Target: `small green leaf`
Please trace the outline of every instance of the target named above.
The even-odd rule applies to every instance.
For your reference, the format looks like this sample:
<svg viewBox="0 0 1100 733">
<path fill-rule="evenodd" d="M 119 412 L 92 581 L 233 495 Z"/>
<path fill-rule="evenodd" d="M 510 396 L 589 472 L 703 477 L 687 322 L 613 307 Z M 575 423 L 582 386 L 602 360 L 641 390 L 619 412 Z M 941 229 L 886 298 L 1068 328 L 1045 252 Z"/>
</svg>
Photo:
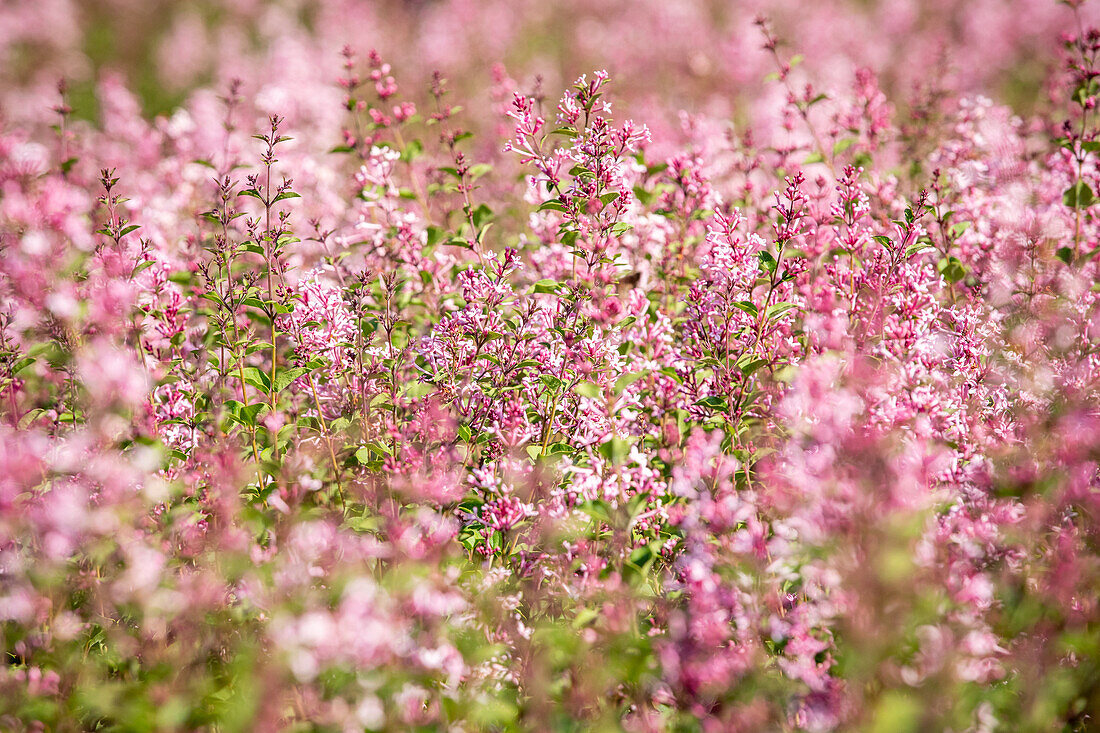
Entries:
<svg viewBox="0 0 1100 733">
<path fill-rule="evenodd" d="M 257 423 L 257 418 L 260 413 L 269 407 L 266 403 L 260 402 L 241 406 L 238 412 L 238 417 L 241 422 L 249 426 L 255 426 Z"/>
<path fill-rule="evenodd" d="M 733 307 L 737 308 L 755 317 L 758 315 L 758 309 L 755 304 L 747 300 L 743 300 L 732 303 Z"/>
<path fill-rule="evenodd" d="M 644 372 L 636 372 L 622 375 L 616 381 L 614 387 L 614 392 L 616 395 L 620 394 L 629 386 L 646 375 Z"/>
<path fill-rule="evenodd" d="M 15 362 L 11 369 L 11 372 L 13 376 L 18 374 L 29 366 L 36 362 L 36 358 L 32 356 L 27 356 Z"/>
<path fill-rule="evenodd" d="M 792 310 L 798 308 L 797 304 L 788 302 L 781 302 L 769 306 L 766 315 L 766 320 L 769 321 L 775 320 Z"/>
<path fill-rule="evenodd" d="M 723 412 L 728 412 L 728 404 L 726 399 L 720 396 L 713 395 L 703 398 L 694 404 Z"/>
<path fill-rule="evenodd" d="M 952 238 L 957 238 L 971 227 L 971 222 L 960 222 L 951 226 L 950 231 Z"/>
<path fill-rule="evenodd" d="M 265 392 L 269 390 L 270 385 L 268 376 L 263 371 L 256 367 L 247 367 L 242 370 L 243 379 L 246 383 L 255 387 Z"/>
<path fill-rule="evenodd" d="M 558 199 L 552 199 L 541 204 L 537 209 L 537 211 L 544 211 L 549 210 L 561 212 L 565 212 L 565 207 Z"/>
<path fill-rule="evenodd" d="M 937 268 L 941 275 L 950 283 L 956 283 L 966 278 L 967 270 L 960 260 L 953 256 L 942 258 L 937 264 Z"/>
<path fill-rule="evenodd" d="M 598 450 L 602 456 L 613 463 L 618 464 L 623 463 L 629 455 L 632 444 L 627 440 L 622 438 L 614 437 L 600 445 Z"/>
<path fill-rule="evenodd" d="M 605 501 L 597 499 L 587 501 L 577 506 L 578 510 L 597 520 L 608 524 L 612 523 L 612 514 L 610 505 Z"/>
<path fill-rule="evenodd" d="M 778 264 L 775 258 L 768 252 L 765 250 L 758 253 L 758 257 L 761 265 L 768 272 L 773 273 L 776 271 Z"/>
<path fill-rule="evenodd" d="M 492 210 L 486 205 L 481 203 L 473 212 L 471 216 L 475 227 L 480 229 L 492 216 Z"/>
<path fill-rule="evenodd" d="M 754 359 L 750 359 L 744 363 L 738 362 L 738 366 L 744 376 L 748 376 L 767 364 L 769 360 L 761 358 L 756 358 Z"/>
<path fill-rule="evenodd" d="M 420 156 L 423 152 L 423 144 L 418 140 L 410 140 L 401 153 L 401 159 L 405 162 L 410 162 Z"/>
<path fill-rule="evenodd" d="M 836 155 L 845 151 L 858 141 L 853 137 L 848 137 L 838 141 L 833 148 L 833 154 Z"/>
<path fill-rule="evenodd" d="M 280 392 L 301 376 L 307 373 L 307 369 L 303 367 L 296 367 L 294 368 L 277 371 L 274 383 L 274 391 Z"/>
<path fill-rule="evenodd" d="M 440 226 L 431 225 L 426 228 L 426 245 L 431 246 L 439 243 L 445 238 L 446 232 Z"/>
<path fill-rule="evenodd" d="M 470 167 L 468 175 L 471 180 L 476 180 L 487 174 L 492 170 L 492 165 L 482 163 L 480 164 L 476 164 Z"/>
<path fill-rule="evenodd" d="M 601 388 L 597 385 L 591 382 L 583 381 L 576 384 L 573 391 L 580 396 L 588 398 L 597 398 L 601 396 L 602 392 Z"/>
<path fill-rule="evenodd" d="M 1095 201 L 1095 196 L 1090 186 L 1083 181 L 1078 181 L 1063 193 L 1063 203 L 1067 206 L 1073 208 L 1086 208 L 1092 205 Z"/>
</svg>

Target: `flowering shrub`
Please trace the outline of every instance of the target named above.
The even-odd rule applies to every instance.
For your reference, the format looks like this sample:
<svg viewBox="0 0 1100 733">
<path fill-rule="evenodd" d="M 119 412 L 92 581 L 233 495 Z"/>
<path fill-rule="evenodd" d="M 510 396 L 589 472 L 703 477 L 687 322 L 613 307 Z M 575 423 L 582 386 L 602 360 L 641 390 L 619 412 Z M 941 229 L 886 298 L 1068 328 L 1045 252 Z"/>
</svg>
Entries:
<svg viewBox="0 0 1100 733">
<path fill-rule="evenodd" d="M 706 3 L 638 3 L 638 23 L 696 28 L 701 42 L 691 49 L 675 33 L 592 46 L 594 38 L 620 38 L 623 20 L 595 3 L 229 4 L 215 20 L 181 11 L 159 39 L 164 87 L 188 90 L 165 116 L 120 75 L 102 70 L 92 85 L 71 62 L 123 3 L 104 3 L 107 18 L 42 26 L 67 3 L 10 2 L 0 54 L 37 70 L 0 87 L 0 728 L 5 730 L 1093 730 L 1100 714 L 1100 37 L 1087 7 L 1022 2 L 999 31 L 997 61 L 1044 91 L 1019 115 L 1000 95 L 988 45 L 969 43 L 999 12 L 983 3 L 929 3 L 924 24 L 894 10 L 833 1 L 800 18 L 797 8 L 775 7 L 780 24 L 724 15 Z M 500 65 L 480 80 L 473 48 L 499 59 L 575 11 L 590 35 L 574 42 L 619 69 L 589 72 L 555 90 L 552 77 L 519 83 Z M 433 30 L 434 56 L 414 44 L 391 55 L 334 42 L 373 21 Z M 978 62 L 971 74 L 914 76 L 885 51 L 901 37 L 927 61 L 934 45 L 945 57 Z M 816 17 L 876 29 L 845 49 L 821 35 L 804 35 Z M 700 104 L 696 114 L 652 92 L 662 76 L 695 80 L 675 88 Z M 768 91 L 729 116 L 721 90 L 741 99 L 768 74 Z M 455 26 L 462 11 L 498 28 L 493 38 Z M 1030 50 L 1062 35 L 1063 53 L 1036 65 Z M 568 56 L 568 34 L 546 36 Z"/>
</svg>

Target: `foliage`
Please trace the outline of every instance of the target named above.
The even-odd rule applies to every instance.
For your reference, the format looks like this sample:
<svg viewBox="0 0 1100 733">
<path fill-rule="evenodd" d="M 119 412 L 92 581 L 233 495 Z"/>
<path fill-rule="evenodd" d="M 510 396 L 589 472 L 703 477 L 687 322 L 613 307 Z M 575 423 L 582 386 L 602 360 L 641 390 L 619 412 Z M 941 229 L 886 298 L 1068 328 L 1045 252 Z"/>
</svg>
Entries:
<svg viewBox="0 0 1100 733">
<path fill-rule="evenodd" d="M 69 88 L 0 87 L 0 101 L 32 100 L 41 110 L 15 113 L 0 126 L 0 639 L 0 728 L 15 730 L 810 730 L 1090 730 L 1100 709 L 1100 524 L 1100 221 L 1097 217 L 1096 32 L 1073 3 L 1051 103 L 1027 118 L 929 77 L 910 97 L 888 95 L 865 67 L 821 89 L 764 18 L 753 32 L 773 70 L 770 114 L 752 122 L 683 113 L 680 131 L 613 116 L 616 87 L 605 71 L 580 76 L 555 102 L 496 69 L 490 103 L 459 107 L 440 72 L 409 93 L 382 54 L 344 49 L 327 87 L 276 77 L 197 88 L 171 116 L 149 119 L 117 76 L 100 80 L 97 121 L 76 119 Z M 334 33 L 321 12 L 304 38 Z"/>
</svg>

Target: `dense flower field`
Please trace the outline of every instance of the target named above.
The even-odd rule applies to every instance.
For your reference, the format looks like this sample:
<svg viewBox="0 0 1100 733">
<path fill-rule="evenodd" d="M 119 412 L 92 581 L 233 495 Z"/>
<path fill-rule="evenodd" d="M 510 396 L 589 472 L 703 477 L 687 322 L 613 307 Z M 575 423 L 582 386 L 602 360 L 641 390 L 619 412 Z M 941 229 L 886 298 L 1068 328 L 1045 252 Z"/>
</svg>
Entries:
<svg viewBox="0 0 1100 733">
<path fill-rule="evenodd" d="M 1100 34 L 1094 7 L 1040 0 L 779 2 L 468 0 L 195 3 L 16 0 L 0 7 L 0 729 L 15 731 L 998 731 L 1086 731 L 1100 727 L 1100 116 Z"/>
</svg>

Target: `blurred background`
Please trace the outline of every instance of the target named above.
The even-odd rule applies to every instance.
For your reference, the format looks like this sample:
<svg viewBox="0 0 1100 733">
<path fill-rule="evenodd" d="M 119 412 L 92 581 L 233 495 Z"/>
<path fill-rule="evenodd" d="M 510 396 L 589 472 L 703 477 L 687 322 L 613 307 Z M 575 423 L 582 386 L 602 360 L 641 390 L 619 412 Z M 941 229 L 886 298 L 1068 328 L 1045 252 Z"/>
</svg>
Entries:
<svg viewBox="0 0 1100 733">
<path fill-rule="evenodd" d="M 581 0 L 4 0 L 0 5 L 0 87 L 3 91 L 3 114 L 10 122 L 50 116 L 36 104 L 20 104 L 65 77 L 76 116 L 94 121 L 99 113 L 95 85 L 115 75 L 136 94 L 147 115 L 165 114 L 185 102 L 192 91 L 205 86 L 222 89 L 232 77 L 242 77 L 244 93 L 263 104 L 307 108 L 335 90 L 345 43 L 362 53 L 374 48 L 390 63 L 405 95 L 425 97 L 432 71 L 441 70 L 462 98 L 486 105 L 496 63 L 523 89 L 531 89 L 540 74 L 550 97 L 582 73 L 605 68 L 612 74 L 616 104 L 654 124 L 680 110 L 751 120 L 762 93 L 775 63 L 761 49 L 761 35 L 752 22 L 759 14 L 769 17 L 788 55 L 800 54 L 809 77 L 819 86 L 850 85 L 856 66 L 870 67 L 892 100 L 905 100 L 932 84 L 957 92 L 988 94 L 1022 112 L 1032 111 L 1046 97 L 1042 87 L 1060 31 L 1073 29 L 1073 11 L 1053 0 Z"/>
</svg>

